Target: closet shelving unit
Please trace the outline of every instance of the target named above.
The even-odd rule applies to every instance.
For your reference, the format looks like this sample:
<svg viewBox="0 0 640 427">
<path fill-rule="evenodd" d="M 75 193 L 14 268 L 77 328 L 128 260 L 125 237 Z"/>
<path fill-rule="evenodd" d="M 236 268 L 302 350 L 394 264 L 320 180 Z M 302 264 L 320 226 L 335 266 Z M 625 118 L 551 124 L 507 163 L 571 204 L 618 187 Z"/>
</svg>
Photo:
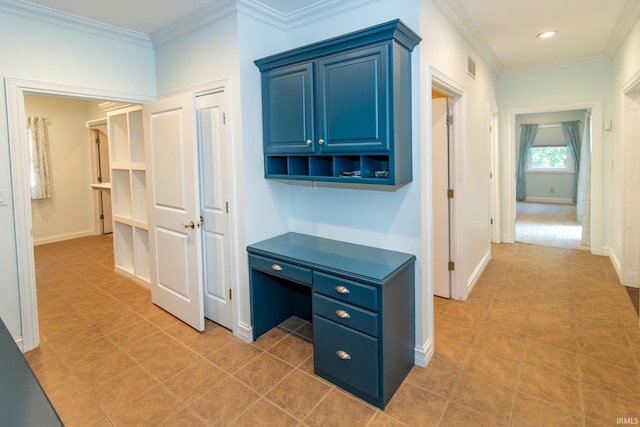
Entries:
<svg viewBox="0 0 640 427">
<path fill-rule="evenodd" d="M 144 144 L 142 107 L 134 106 L 108 112 L 107 116 L 110 148 L 111 184 L 113 214 L 114 259 L 116 271 L 149 287 L 150 277 L 148 224 L 147 220 L 146 169 Z"/>
</svg>

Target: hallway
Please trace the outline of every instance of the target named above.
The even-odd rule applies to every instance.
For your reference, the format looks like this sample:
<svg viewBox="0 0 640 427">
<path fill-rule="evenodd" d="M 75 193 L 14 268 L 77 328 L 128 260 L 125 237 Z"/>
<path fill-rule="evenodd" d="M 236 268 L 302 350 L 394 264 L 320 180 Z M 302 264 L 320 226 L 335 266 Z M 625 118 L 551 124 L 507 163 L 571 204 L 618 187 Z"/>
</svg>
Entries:
<svg viewBox="0 0 640 427">
<path fill-rule="evenodd" d="M 435 299 L 435 353 L 426 370 L 415 366 L 384 412 L 372 407 L 313 375 L 313 358 L 309 324 L 294 318 L 249 345 L 239 340 L 227 330 L 207 321 L 207 330 L 201 335 L 150 303 L 149 291 L 112 272 L 112 238 L 99 236 L 35 247 L 41 340 L 41 346 L 25 356 L 67 426 L 291 425 L 414 426 L 612 426 L 618 417 L 640 417 L 640 333 L 637 316 L 624 287 L 619 285 L 608 259 L 580 251 L 523 244 L 493 245 L 493 259 L 467 302 Z"/>
</svg>

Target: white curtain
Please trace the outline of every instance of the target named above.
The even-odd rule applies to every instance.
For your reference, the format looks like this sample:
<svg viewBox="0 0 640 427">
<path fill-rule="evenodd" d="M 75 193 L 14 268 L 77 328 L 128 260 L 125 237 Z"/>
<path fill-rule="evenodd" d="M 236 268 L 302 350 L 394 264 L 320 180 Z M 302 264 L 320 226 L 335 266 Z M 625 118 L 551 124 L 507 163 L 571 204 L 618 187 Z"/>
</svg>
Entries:
<svg viewBox="0 0 640 427">
<path fill-rule="evenodd" d="M 582 224 L 582 244 L 586 246 L 590 246 L 591 238 L 591 221 L 590 216 L 591 194 L 591 182 L 590 178 L 591 162 L 591 132 L 590 113 L 586 113 L 585 126 L 582 141 L 577 190 L 577 204 L 576 208 L 577 216 L 577 221 Z"/>
<path fill-rule="evenodd" d="M 27 118 L 27 134 L 29 147 L 30 181 L 31 199 L 46 199 L 51 197 L 51 191 L 49 169 L 47 149 L 44 126 L 46 119 L 39 117 L 31 116 Z"/>
</svg>

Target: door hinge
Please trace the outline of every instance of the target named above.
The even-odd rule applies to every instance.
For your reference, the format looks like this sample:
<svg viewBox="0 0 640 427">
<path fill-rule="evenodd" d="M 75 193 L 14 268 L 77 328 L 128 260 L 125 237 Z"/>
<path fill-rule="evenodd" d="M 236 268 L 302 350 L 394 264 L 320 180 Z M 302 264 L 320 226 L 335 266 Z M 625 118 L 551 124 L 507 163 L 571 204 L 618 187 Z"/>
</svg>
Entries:
<svg viewBox="0 0 640 427">
<path fill-rule="evenodd" d="M 228 215 L 229 211 L 229 202 L 226 202 L 226 212 Z"/>
<path fill-rule="evenodd" d="M 448 270 L 450 271 L 454 271 L 455 269 L 455 263 L 453 261 L 449 261 L 448 266 Z"/>
<path fill-rule="evenodd" d="M 491 217 L 490 222 L 490 224 L 493 225 L 493 220 Z"/>
<path fill-rule="evenodd" d="M 493 173 L 491 171 L 490 173 L 490 179 L 494 178 L 493 177 Z"/>
<path fill-rule="evenodd" d="M 454 190 L 452 189 L 448 189 L 447 192 L 447 197 L 450 199 L 454 198 Z"/>
<path fill-rule="evenodd" d="M 448 125 L 452 125 L 454 121 L 453 116 L 454 115 L 447 115 L 447 119 L 446 117 L 447 123 Z"/>
<path fill-rule="evenodd" d="M 100 216 L 99 214 L 99 219 L 104 220 L 104 218 L 105 218 L 103 214 L 101 214 Z"/>
<path fill-rule="evenodd" d="M 232 298 L 232 290 L 230 289 L 228 290 L 229 296 L 229 300 L 233 299 Z"/>
<path fill-rule="evenodd" d="M 223 120 L 223 124 L 226 124 L 226 113 L 223 112 L 222 115 Z"/>
</svg>

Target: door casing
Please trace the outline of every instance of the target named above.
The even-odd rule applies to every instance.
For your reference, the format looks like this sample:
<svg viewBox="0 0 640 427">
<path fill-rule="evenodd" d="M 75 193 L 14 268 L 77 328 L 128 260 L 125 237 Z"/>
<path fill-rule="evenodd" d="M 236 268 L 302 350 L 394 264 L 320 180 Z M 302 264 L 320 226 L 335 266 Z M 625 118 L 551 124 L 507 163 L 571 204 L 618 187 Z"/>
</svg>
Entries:
<svg viewBox="0 0 640 427">
<path fill-rule="evenodd" d="M 150 95 L 76 86 L 56 83 L 5 77 L 5 91 L 7 110 L 11 173 L 11 189 L 13 204 L 13 215 L 15 220 L 16 258 L 20 305 L 21 336 L 15 341 L 23 353 L 39 346 L 39 332 L 36 289 L 35 264 L 31 231 L 32 225 L 30 220 L 19 220 L 31 217 L 31 207 L 29 193 L 28 146 L 22 131 L 25 118 L 24 94 L 34 94 L 93 100 L 105 100 L 126 104 L 142 104 L 153 101 L 154 97 Z M 224 89 L 227 100 L 227 106 L 231 106 L 230 79 L 224 79 L 205 84 L 193 89 L 195 96 L 203 92 Z M 232 284 L 234 295 L 238 295 L 237 282 L 239 264 L 235 246 L 232 249 Z M 237 297 L 234 302 L 234 334 L 242 334 L 241 338 L 248 340 L 249 333 L 244 330 L 237 332 L 239 299 Z M 230 237 L 234 245 L 237 234 L 237 210 L 230 217 Z M 235 201 L 236 183 L 234 171 L 230 185 L 232 190 L 231 199 Z M 234 150 L 230 150 L 231 165 L 236 165 Z M 234 123 L 230 107 L 227 119 L 228 123 Z M 233 133 L 229 137 L 229 143 L 233 147 Z"/>
</svg>

